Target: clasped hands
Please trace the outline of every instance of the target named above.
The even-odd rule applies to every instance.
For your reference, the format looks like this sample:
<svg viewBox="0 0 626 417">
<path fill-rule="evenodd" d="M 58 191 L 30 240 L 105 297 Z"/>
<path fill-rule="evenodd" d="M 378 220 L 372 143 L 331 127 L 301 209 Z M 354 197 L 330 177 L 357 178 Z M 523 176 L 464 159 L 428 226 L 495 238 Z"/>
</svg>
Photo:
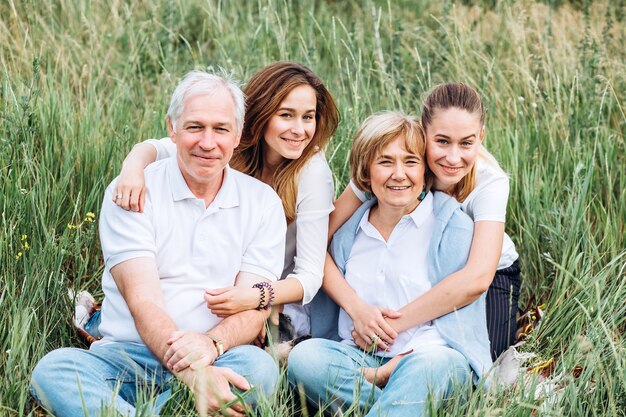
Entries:
<svg viewBox="0 0 626 417">
<path fill-rule="evenodd" d="M 388 350 L 390 345 L 393 343 L 398 335 L 396 331 L 389 322 L 400 317 L 402 313 L 383 307 L 369 305 L 361 301 L 356 307 L 351 310 L 350 315 L 352 319 L 354 327 L 352 334 L 355 344 L 365 351 L 382 350 Z"/>
<path fill-rule="evenodd" d="M 240 402 L 236 402 L 237 397 L 231 390 L 231 385 L 242 391 L 250 390 L 251 386 L 246 379 L 229 368 L 212 366 L 218 355 L 217 349 L 211 339 L 205 334 L 188 331 L 175 331 L 167 341 L 169 347 L 163 358 L 163 362 L 174 375 L 191 389 L 194 394 L 197 412 L 202 416 L 219 412 L 224 415 L 238 417 L 245 416 L 245 405 Z"/>
</svg>

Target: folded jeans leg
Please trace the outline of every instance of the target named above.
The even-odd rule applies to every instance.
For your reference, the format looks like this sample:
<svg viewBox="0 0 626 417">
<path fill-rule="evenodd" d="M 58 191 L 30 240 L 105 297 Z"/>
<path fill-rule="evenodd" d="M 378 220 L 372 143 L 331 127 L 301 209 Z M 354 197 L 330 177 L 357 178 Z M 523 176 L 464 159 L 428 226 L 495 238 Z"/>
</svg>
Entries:
<svg viewBox="0 0 626 417">
<path fill-rule="evenodd" d="M 367 409 L 376 401 L 381 392 L 379 388 L 365 380 L 362 373 L 362 367 L 378 367 L 384 360 L 346 344 L 324 339 L 309 339 L 295 346 L 289 356 L 288 363 L 288 375 L 290 383 L 303 391 L 310 402 L 324 407 L 329 406 L 332 412 L 339 409 L 344 411 L 351 406 L 355 406 Z"/>
<path fill-rule="evenodd" d="M 427 415 L 429 401 L 436 409 L 444 399 L 448 398 L 453 394 L 456 387 L 463 388 L 471 381 L 469 364 L 463 355 L 457 351 L 446 346 L 425 346 L 402 358 L 392 373 L 388 382 L 378 399 L 366 416 L 371 417 L 377 416 L 398 417 L 415 417 Z"/>
<path fill-rule="evenodd" d="M 112 343 L 89 350 L 74 348 L 63 348 L 50 352 L 40 360 L 33 371 L 30 387 L 33 397 L 43 406 L 58 416 L 96 416 L 105 408 L 111 408 L 124 415 L 134 416 L 138 398 L 149 406 L 151 396 L 160 393 L 171 376 L 159 363 L 145 346 L 116 343 Z"/>
</svg>

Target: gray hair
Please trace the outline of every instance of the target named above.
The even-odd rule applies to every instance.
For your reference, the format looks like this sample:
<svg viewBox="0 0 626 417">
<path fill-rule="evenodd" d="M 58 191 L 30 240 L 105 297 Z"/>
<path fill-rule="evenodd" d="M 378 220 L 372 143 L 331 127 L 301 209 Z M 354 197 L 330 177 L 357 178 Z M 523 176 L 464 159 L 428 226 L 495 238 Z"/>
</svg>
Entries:
<svg viewBox="0 0 626 417">
<path fill-rule="evenodd" d="M 211 94 L 218 86 L 223 86 L 227 88 L 231 95 L 235 106 L 235 118 L 237 135 L 241 134 L 243 127 L 245 111 L 245 102 L 244 95 L 238 83 L 228 75 L 220 76 L 206 72 L 194 70 L 186 74 L 177 86 L 172 95 L 167 115 L 171 120 L 174 131 L 177 129 L 177 122 L 183 111 L 186 98 L 192 95 L 201 94 Z"/>
</svg>

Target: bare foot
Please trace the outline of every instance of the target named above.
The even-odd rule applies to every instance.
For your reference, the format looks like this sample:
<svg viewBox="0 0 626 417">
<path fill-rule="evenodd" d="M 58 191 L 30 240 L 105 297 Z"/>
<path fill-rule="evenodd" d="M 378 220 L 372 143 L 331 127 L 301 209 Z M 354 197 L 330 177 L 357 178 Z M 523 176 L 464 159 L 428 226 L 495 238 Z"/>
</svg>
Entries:
<svg viewBox="0 0 626 417">
<path fill-rule="evenodd" d="M 377 368 L 363 368 L 362 372 L 366 380 L 382 389 L 385 387 L 389 379 L 395 368 L 402 358 L 404 356 L 413 352 L 413 349 L 405 352 L 397 355 L 393 358 L 383 365 Z"/>
<path fill-rule="evenodd" d="M 362 372 L 366 380 L 371 383 L 374 384 L 380 388 L 384 388 L 388 381 L 390 374 L 385 371 L 383 366 L 378 368 L 363 368 Z"/>
</svg>

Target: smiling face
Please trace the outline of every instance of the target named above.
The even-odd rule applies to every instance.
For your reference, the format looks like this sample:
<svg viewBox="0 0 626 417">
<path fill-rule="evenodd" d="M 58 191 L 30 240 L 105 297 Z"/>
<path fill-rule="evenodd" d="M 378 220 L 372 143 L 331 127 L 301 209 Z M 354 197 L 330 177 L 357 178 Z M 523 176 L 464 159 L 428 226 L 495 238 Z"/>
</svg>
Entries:
<svg viewBox="0 0 626 417">
<path fill-rule="evenodd" d="M 458 108 L 453 107 L 443 110 L 439 110 L 434 113 L 430 124 L 426 127 L 426 158 L 430 169 L 435 177 L 434 188 L 441 191 L 448 192 L 467 175 L 475 164 L 484 135 L 484 128 L 481 123 L 480 116 Z"/>
<path fill-rule="evenodd" d="M 271 117 L 264 132 L 264 139 L 267 146 L 265 160 L 271 165 L 277 165 L 283 158 L 290 159 L 298 159 L 312 139 L 316 130 L 316 108 L 317 102 L 315 89 L 308 85 L 301 85 L 292 89 L 282 102 L 276 112 Z"/>
<path fill-rule="evenodd" d="M 177 120 L 175 132 L 171 120 L 168 122 L 171 140 L 177 145 L 178 165 L 192 193 L 195 188 L 216 183 L 221 184 L 223 170 L 230 160 L 234 149 L 239 142 L 236 126 L 234 102 L 230 93 L 225 87 L 219 86 L 210 94 L 202 93 L 186 97 L 182 114 Z"/>
<path fill-rule="evenodd" d="M 419 203 L 418 198 L 424 188 L 425 165 L 418 155 L 407 151 L 404 138 L 400 137 L 386 145 L 374 159 L 369 168 L 370 184 L 373 193 L 377 198 L 380 209 L 389 209 L 400 210 L 405 214 L 412 212 Z"/>
</svg>

